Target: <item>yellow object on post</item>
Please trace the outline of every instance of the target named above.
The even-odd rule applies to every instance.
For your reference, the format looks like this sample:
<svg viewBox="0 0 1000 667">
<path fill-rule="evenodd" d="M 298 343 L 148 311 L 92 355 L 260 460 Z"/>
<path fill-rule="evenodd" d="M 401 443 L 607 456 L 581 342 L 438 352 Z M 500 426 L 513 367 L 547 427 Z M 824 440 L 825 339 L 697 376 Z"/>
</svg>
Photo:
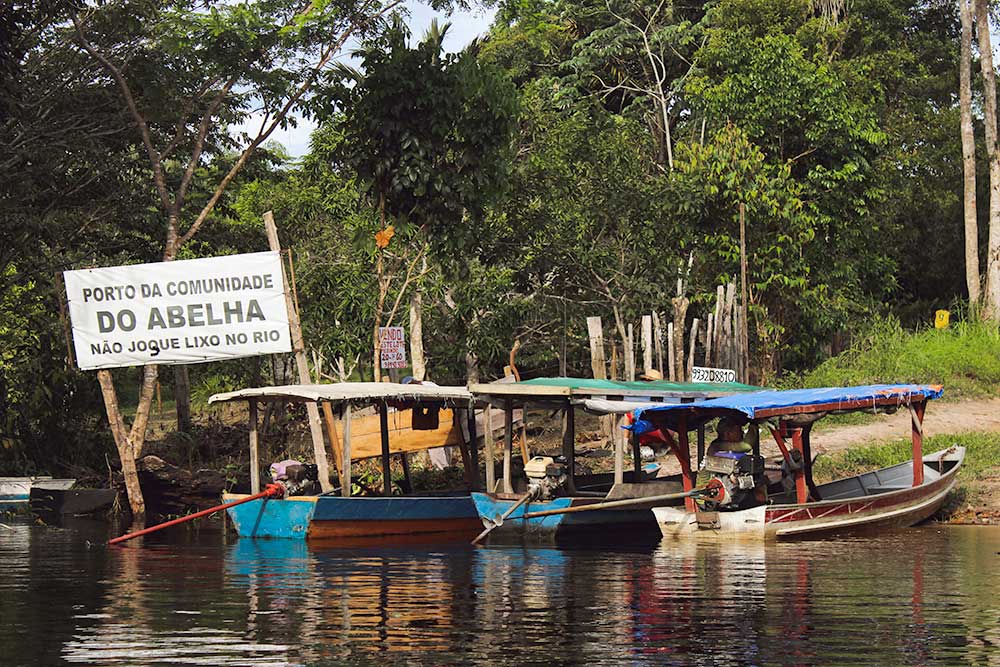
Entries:
<svg viewBox="0 0 1000 667">
<path fill-rule="evenodd" d="M 950 313 L 948 310 L 940 309 L 935 312 L 935 329 L 944 329 L 948 328 L 949 324 Z"/>
</svg>

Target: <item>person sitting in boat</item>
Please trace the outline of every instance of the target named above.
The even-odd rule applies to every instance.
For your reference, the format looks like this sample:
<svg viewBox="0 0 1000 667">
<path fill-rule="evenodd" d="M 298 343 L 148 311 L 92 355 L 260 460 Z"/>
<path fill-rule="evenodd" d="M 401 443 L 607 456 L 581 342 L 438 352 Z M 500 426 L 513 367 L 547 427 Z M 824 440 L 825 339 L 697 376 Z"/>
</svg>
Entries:
<svg viewBox="0 0 1000 667">
<path fill-rule="evenodd" d="M 744 440 L 744 432 L 741 424 L 727 417 L 722 417 L 716 427 L 717 436 L 709 445 L 706 452 L 707 457 L 721 451 L 729 452 L 748 453 L 752 451 L 752 446 Z M 704 460 L 701 465 L 704 466 Z"/>
</svg>

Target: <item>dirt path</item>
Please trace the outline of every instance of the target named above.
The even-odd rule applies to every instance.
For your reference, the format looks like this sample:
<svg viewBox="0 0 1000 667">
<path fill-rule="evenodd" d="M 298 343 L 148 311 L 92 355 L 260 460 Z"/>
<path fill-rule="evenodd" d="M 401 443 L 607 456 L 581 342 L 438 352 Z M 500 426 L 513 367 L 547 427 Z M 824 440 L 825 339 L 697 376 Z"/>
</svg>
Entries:
<svg viewBox="0 0 1000 667">
<path fill-rule="evenodd" d="M 843 451 L 851 447 L 883 441 L 907 438 L 910 432 L 910 416 L 908 411 L 900 410 L 892 415 L 880 415 L 864 424 L 824 427 L 819 426 L 812 439 L 813 452 L 830 454 Z M 1000 398 L 949 403 L 931 402 L 928 407 L 924 422 L 924 434 L 928 436 L 969 432 L 1000 431 Z"/>
</svg>

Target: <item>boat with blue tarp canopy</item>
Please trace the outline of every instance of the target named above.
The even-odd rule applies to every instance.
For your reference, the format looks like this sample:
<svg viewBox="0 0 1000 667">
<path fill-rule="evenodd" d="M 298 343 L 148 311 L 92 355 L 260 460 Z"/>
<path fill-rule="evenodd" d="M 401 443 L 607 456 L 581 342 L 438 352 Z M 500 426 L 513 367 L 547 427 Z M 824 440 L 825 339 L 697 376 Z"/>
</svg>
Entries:
<svg viewBox="0 0 1000 667">
<path fill-rule="evenodd" d="M 720 416 L 727 411 L 739 413 L 751 419 L 787 412 L 799 407 L 822 408 L 816 411 L 856 411 L 860 408 L 887 409 L 938 398 L 943 394 L 943 388 L 939 385 L 895 384 L 831 388 L 755 391 L 710 399 L 696 404 L 654 406 L 641 406 L 635 410 L 633 424 L 630 428 L 640 433 L 657 428 L 666 427 L 676 431 L 682 417 L 689 420 L 690 425 L 702 424 Z"/>
<path fill-rule="evenodd" d="M 943 394 L 941 385 L 886 384 L 848 387 L 755 392 L 711 399 L 692 404 L 644 405 L 633 410 L 631 430 L 633 440 L 653 434 L 668 440 L 681 466 L 684 491 L 689 493 L 682 507 L 654 507 L 653 512 L 664 536 L 720 535 L 755 536 L 774 539 L 814 536 L 838 532 L 913 525 L 932 516 L 940 507 L 953 487 L 966 450 L 957 446 L 924 455 L 923 450 L 923 422 L 927 403 Z M 859 475 L 816 485 L 812 475 L 811 431 L 815 422 L 831 414 L 851 412 L 889 413 L 907 409 L 911 417 L 912 460 Z M 717 437 L 705 451 L 701 441 L 695 466 L 691 465 L 688 431 L 702 431 L 709 422 L 716 421 Z M 781 453 L 780 466 L 769 468 L 760 451 L 760 429 L 769 431 Z"/>
</svg>

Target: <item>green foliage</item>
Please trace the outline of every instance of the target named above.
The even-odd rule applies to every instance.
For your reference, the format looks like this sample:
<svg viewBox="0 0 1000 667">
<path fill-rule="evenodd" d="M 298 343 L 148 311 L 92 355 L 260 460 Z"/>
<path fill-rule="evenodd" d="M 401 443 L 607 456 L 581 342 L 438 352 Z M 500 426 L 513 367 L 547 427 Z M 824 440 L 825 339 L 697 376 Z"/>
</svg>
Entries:
<svg viewBox="0 0 1000 667">
<path fill-rule="evenodd" d="M 912 442 L 908 438 L 896 441 L 852 448 L 836 455 L 819 457 L 816 462 L 815 473 L 817 481 L 836 479 L 902 463 L 912 458 Z M 971 433 L 928 436 L 923 443 L 923 453 L 928 454 L 954 446 L 966 447 L 966 457 L 958 478 L 967 481 L 981 479 L 994 475 L 1000 463 L 1000 433 Z M 945 405 L 938 409 L 946 410 Z"/>
<path fill-rule="evenodd" d="M 497 68 L 479 61 L 472 53 L 450 54 L 440 52 L 446 28 L 438 31 L 436 22 L 426 37 L 413 48 L 407 47 L 408 31 L 399 20 L 387 32 L 360 50 L 362 74 L 357 73 L 349 85 L 335 86 L 329 93 L 343 113 L 330 118 L 343 135 L 337 157 L 355 170 L 364 190 L 371 194 L 373 207 L 398 226 L 414 225 L 425 229 L 432 243 L 458 249 L 471 234 L 462 231 L 469 217 L 477 219 L 501 187 L 517 107 L 512 85 Z"/>
<path fill-rule="evenodd" d="M 945 388 L 945 398 L 980 396 L 995 396 L 1000 388 L 1000 329 L 995 323 L 972 319 L 955 322 L 947 329 L 922 328 L 914 332 L 904 330 L 896 317 L 876 318 L 864 334 L 858 336 L 849 350 L 825 362 L 803 377 L 804 385 L 808 387 L 901 382 L 942 384 Z"/>
</svg>

